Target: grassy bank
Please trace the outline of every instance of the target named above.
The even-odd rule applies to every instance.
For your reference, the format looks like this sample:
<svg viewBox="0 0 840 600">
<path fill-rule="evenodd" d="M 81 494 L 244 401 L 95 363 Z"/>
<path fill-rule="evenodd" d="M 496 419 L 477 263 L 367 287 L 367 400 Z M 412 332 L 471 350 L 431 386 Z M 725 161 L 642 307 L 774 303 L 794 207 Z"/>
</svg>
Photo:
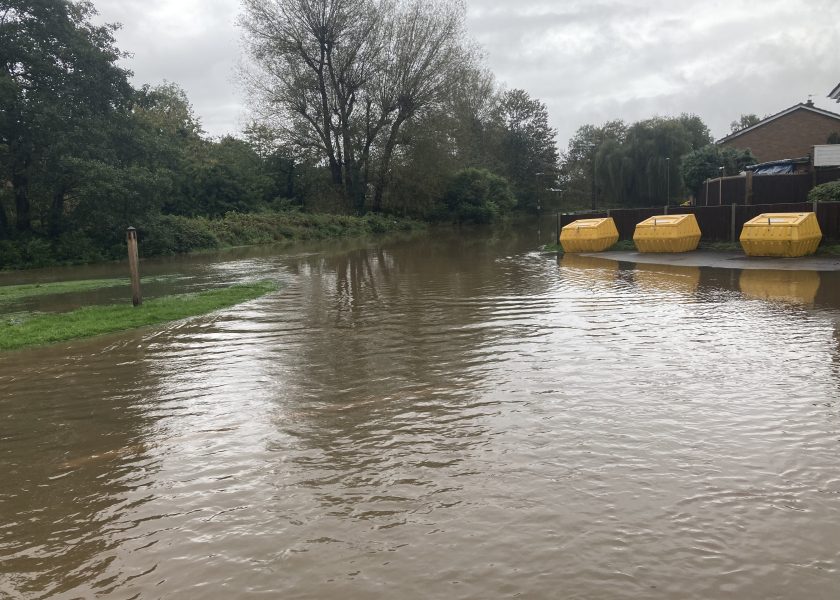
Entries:
<svg viewBox="0 0 840 600">
<path fill-rule="evenodd" d="M 361 217 L 345 215 L 304 213 L 296 211 L 265 211 L 253 213 L 230 212 L 218 219 L 169 215 L 158 215 L 148 220 L 132 223 L 138 230 L 140 254 L 144 257 L 162 256 L 228 247 L 370 235 L 419 230 L 426 226 L 418 221 L 377 214 L 369 214 Z M 68 232 L 53 240 L 34 236 L 0 241 L 0 270 L 16 269 L 121 260 L 126 257 L 125 230 L 120 228 L 113 231 Z"/>
<path fill-rule="evenodd" d="M 192 294 L 175 295 L 148 300 L 136 308 L 128 304 L 87 307 L 66 313 L 9 315 L 0 317 L 0 350 L 11 350 L 94 336 L 139 327 L 153 325 L 207 313 L 253 299 L 279 288 L 274 282 L 262 281 L 254 283 L 243 284 Z"/>
</svg>

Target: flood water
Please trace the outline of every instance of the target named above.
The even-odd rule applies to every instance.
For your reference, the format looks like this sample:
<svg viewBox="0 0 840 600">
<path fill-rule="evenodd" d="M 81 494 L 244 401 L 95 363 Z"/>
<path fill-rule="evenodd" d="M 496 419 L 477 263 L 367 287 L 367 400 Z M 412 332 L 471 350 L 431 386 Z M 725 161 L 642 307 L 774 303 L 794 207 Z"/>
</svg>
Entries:
<svg viewBox="0 0 840 600">
<path fill-rule="evenodd" d="M 276 249 L 265 248 L 144 263 L 145 275 L 171 275 L 146 290 L 151 294 L 271 277 L 283 285 L 279 292 L 218 313 L 149 329 L 0 355 L 0 598 L 292 598 L 391 599 L 578 598 L 582 599 L 837 598 L 840 588 L 840 284 L 837 274 L 662 267 L 539 254 L 535 231 L 435 233 L 417 239 Z M 0 285 L 38 280 L 124 276 L 122 264 L 0 276 Z M 118 289 L 81 297 L 41 297 L 17 308 L 47 310 L 126 294 Z"/>
</svg>

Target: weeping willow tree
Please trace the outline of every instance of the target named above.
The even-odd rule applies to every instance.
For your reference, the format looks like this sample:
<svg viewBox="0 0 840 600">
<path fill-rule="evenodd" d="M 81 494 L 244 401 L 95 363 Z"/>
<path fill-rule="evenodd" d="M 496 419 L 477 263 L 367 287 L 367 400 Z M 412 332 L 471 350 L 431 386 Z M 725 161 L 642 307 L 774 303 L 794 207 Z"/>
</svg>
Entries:
<svg viewBox="0 0 840 600">
<path fill-rule="evenodd" d="M 589 125 L 580 128 L 570 144 L 570 148 L 564 157 L 562 168 L 566 181 L 566 189 L 586 190 L 590 184 L 594 190 L 600 206 L 656 206 L 684 196 L 689 191 L 682 179 L 681 163 L 685 155 L 710 143 L 711 139 L 708 129 L 698 117 L 684 114 L 678 117 L 665 118 L 657 117 L 635 123 L 628 127 L 619 121 L 610 122 L 600 127 Z"/>
</svg>

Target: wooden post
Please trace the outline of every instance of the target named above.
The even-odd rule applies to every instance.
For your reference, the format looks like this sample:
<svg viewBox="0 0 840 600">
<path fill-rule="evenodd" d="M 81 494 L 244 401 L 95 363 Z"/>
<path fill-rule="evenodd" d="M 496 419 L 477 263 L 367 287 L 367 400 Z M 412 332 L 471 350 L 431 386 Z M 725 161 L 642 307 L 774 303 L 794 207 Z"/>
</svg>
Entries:
<svg viewBox="0 0 840 600">
<path fill-rule="evenodd" d="M 747 169 L 745 177 L 745 205 L 749 205 L 752 203 L 753 187 L 753 172 Z"/>
<path fill-rule="evenodd" d="M 139 306 L 142 302 L 140 283 L 138 247 L 137 242 L 137 232 L 135 228 L 130 226 L 127 230 L 127 241 L 129 265 L 130 270 L 132 294 L 132 301 L 134 307 Z"/>
<path fill-rule="evenodd" d="M 736 209 L 737 205 L 733 203 L 731 206 L 731 230 L 730 241 L 733 243 L 737 241 L 736 234 L 737 227 L 736 222 Z"/>
</svg>

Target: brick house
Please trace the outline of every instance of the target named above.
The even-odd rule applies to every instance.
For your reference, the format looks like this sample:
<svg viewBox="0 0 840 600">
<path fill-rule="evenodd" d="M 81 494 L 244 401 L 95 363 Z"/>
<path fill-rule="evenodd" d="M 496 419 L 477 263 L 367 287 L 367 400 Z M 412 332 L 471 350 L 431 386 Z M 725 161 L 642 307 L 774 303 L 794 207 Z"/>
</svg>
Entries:
<svg viewBox="0 0 840 600">
<path fill-rule="evenodd" d="M 809 156 L 814 145 L 824 144 L 833 133 L 840 135 L 840 114 L 816 108 L 810 100 L 806 103 L 801 103 L 766 118 L 754 125 L 736 132 L 717 141 L 718 145 L 739 149 L 750 149 L 759 162 L 763 162 Z"/>
</svg>

